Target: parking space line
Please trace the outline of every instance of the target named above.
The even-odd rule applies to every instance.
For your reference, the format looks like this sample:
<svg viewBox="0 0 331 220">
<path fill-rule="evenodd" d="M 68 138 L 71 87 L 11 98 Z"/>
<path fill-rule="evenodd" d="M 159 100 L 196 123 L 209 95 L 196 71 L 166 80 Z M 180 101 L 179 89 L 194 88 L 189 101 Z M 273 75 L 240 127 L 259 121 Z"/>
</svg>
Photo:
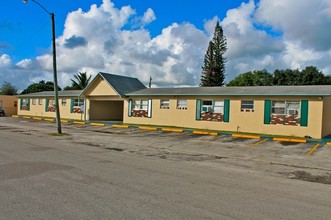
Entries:
<svg viewBox="0 0 331 220">
<path fill-rule="evenodd" d="M 229 136 L 226 135 L 211 135 L 211 137 L 205 140 L 208 141 L 213 141 L 227 137 Z"/>
<path fill-rule="evenodd" d="M 256 146 L 265 142 L 269 140 L 267 139 L 263 139 L 259 141 L 252 144 L 249 145 L 251 146 Z"/>
<path fill-rule="evenodd" d="M 317 144 L 310 149 L 310 150 L 306 155 L 306 156 L 310 156 L 321 144 L 317 143 L 319 144 Z"/>
</svg>

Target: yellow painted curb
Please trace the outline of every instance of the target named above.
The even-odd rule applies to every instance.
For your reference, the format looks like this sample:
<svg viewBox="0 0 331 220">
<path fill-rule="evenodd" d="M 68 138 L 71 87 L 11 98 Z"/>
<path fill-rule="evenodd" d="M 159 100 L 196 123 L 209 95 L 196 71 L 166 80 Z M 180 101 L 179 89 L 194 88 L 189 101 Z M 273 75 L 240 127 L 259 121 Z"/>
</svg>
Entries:
<svg viewBox="0 0 331 220">
<path fill-rule="evenodd" d="M 152 127 L 142 126 L 137 127 L 142 130 L 146 130 L 155 131 L 158 129 L 156 127 Z"/>
<path fill-rule="evenodd" d="M 326 144 L 327 146 L 331 146 L 331 142 L 327 142 Z"/>
<path fill-rule="evenodd" d="M 317 144 L 312 148 L 311 149 L 306 155 L 306 156 L 310 156 L 320 145 L 321 144 Z"/>
<path fill-rule="evenodd" d="M 127 125 L 123 125 L 113 124 L 112 127 L 119 128 L 129 128 L 129 126 Z"/>
<path fill-rule="evenodd" d="M 84 125 L 87 123 L 80 121 L 74 121 L 73 124 L 77 124 Z"/>
<path fill-rule="evenodd" d="M 252 139 L 260 139 L 260 136 L 254 135 L 250 135 L 236 134 L 232 134 L 232 137 L 249 138 Z"/>
<path fill-rule="evenodd" d="M 54 121 L 56 120 L 53 118 L 45 118 L 44 120 L 53 122 Z"/>
<path fill-rule="evenodd" d="M 218 134 L 219 133 L 215 132 L 202 131 L 195 130 L 191 133 L 195 134 L 208 135 L 217 136 Z"/>
<path fill-rule="evenodd" d="M 29 116 L 23 116 L 23 118 L 28 119 L 32 118 Z"/>
<path fill-rule="evenodd" d="M 40 117 L 33 117 L 34 120 L 42 120 L 42 118 Z"/>
<path fill-rule="evenodd" d="M 12 115 L 13 118 L 19 118 L 19 116 L 17 115 Z"/>
<path fill-rule="evenodd" d="M 92 123 L 89 125 L 94 126 L 105 126 L 105 124 L 101 123 Z"/>
<path fill-rule="evenodd" d="M 68 123 L 70 121 L 68 120 L 61 119 L 60 122 L 64 123 Z"/>
<path fill-rule="evenodd" d="M 298 139 L 284 138 L 273 138 L 274 141 L 279 141 L 290 142 L 305 143 L 308 141 L 304 139 Z"/>
<path fill-rule="evenodd" d="M 180 133 L 183 132 L 183 129 L 179 129 L 169 128 L 163 128 L 162 131 L 172 132 L 176 132 Z"/>
</svg>

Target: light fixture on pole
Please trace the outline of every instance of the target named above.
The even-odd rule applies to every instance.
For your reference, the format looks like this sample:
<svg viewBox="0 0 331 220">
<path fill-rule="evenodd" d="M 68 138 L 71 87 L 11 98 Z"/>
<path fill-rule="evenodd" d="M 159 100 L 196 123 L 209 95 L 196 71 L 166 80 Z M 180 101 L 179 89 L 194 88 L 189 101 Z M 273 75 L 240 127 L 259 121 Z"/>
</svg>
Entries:
<svg viewBox="0 0 331 220">
<path fill-rule="evenodd" d="M 53 58 L 53 68 L 54 86 L 54 91 L 56 116 L 57 130 L 60 135 L 62 132 L 61 128 L 60 113 L 59 108 L 58 91 L 57 72 L 56 53 L 55 31 L 55 27 L 54 16 L 55 16 L 53 12 L 49 12 L 46 8 L 36 1 L 34 0 L 30 0 L 32 1 L 38 5 L 45 11 L 50 15 L 52 24 L 52 40 Z M 23 0 L 24 3 L 28 3 L 28 0 Z"/>
</svg>

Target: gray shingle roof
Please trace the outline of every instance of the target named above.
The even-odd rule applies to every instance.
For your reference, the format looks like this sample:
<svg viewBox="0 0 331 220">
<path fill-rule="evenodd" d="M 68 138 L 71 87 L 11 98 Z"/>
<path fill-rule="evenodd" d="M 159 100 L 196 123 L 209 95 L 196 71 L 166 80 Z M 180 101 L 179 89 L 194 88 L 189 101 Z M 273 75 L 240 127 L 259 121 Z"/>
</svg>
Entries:
<svg viewBox="0 0 331 220">
<path fill-rule="evenodd" d="M 111 87 L 118 93 L 120 97 L 124 97 L 126 93 L 135 92 L 133 91 L 141 90 L 146 88 L 146 86 L 144 85 L 136 78 L 112 74 L 101 72 L 97 73 L 99 75 L 108 82 Z M 82 94 L 86 91 L 88 87 L 92 84 L 94 80 L 92 80 L 92 81 L 82 92 Z"/>
<path fill-rule="evenodd" d="M 215 95 L 222 96 L 331 96 L 331 85 L 315 85 L 313 86 L 265 86 L 243 87 L 196 87 L 174 88 L 155 88 L 145 89 L 125 94 L 128 96 L 217 96 Z"/>
<path fill-rule="evenodd" d="M 129 77 L 100 72 L 99 74 L 106 80 L 107 80 L 112 87 L 119 93 L 121 97 L 124 97 L 126 93 L 128 93 L 143 89 L 144 89 L 147 87 L 144 85 L 136 78 Z"/>
<path fill-rule="evenodd" d="M 54 91 L 42 91 L 44 92 L 40 92 L 25 94 L 20 95 L 17 97 L 54 97 Z M 82 90 L 67 90 L 63 91 L 58 91 L 58 96 L 61 97 L 79 97 Z"/>
</svg>

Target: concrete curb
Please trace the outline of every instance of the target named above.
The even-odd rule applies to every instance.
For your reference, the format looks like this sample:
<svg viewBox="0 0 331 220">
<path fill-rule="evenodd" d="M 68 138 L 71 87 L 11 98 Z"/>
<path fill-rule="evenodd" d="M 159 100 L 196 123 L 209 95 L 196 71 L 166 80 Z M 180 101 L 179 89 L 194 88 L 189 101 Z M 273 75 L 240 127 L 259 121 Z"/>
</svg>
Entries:
<svg viewBox="0 0 331 220">
<path fill-rule="evenodd" d="M 321 140 L 313 139 L 296 138 L 286 137 L 274 137 L 271 135 L 263 135 L 247 134 L 235 133 L 223 131 L 208 131 L 188 129 L 174 128 L 170 128 L 143 126 L 139 126 L 119 124 L 112 124 L 110 125 L 102 123 L 93 123 L 88 124 L 92 126 L 110 126 L 116 128 L 137 128 L 143 130 L 147 130 L 154 131 L 158 130 L 166 132 L 174 132 L 178 133 L 189 132 L 199 135 L 205 135 L 218 136 L 218 135 L 235 137 L 253 139 L 265 139 L 282 142 L 306 143 L 316 143 L 324 144 L 331 147 L 331 143 L 330 139 L 319 139 Z M 53 122 L 55 121 L 55 118 L 47 118 L 27 116 L 12 115 L 13 118 L 19 118 L 30 119 L 32 118 L 36 120 L 43 120 Z M 72 122 L 72 124 L 85 125 L 89 123 L 82 121 L 78 121 L 61 119 L 61 122 L 66 123 Z"/>
</svg>

